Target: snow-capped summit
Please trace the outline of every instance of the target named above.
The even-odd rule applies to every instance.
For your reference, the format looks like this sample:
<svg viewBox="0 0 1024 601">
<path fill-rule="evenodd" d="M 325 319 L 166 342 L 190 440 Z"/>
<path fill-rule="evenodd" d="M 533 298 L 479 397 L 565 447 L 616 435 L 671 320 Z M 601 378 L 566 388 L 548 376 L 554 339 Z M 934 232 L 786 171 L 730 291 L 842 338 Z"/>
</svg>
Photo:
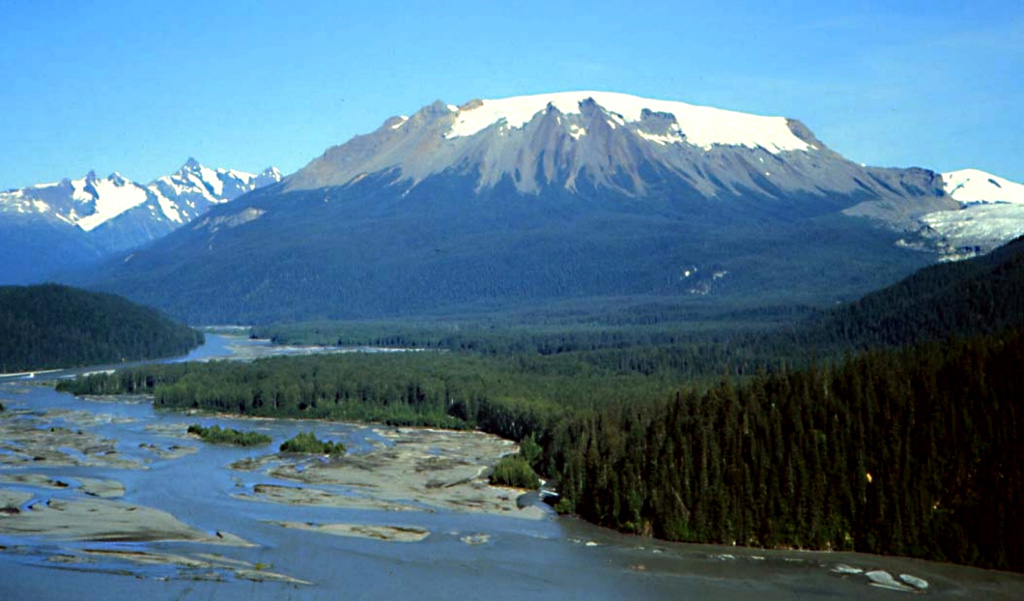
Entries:
<svg viewBox="0 0 1024 601">
<path fill-rule="evenodd" d="M 157 198 L 165 216 L 170 220 L 179 224 L 190 221 L 213 205 L 229 201 L 251 190 L 280 181 L 281 177 L 276 168 L 269 168 L 258 175 L 224 168 L 214 169 L 203 166 L 195 159 L 190 157 L 179 170 L 172 174 L 156 179 L 148 186 Z"/>
<path fill-rule="evenodd" d="M 641 136 L 660 144 L 685 143 L 709 150 L 716 145 L 745 146 L 751 148 L 763 148 L 773 153 L 810 149 L 812 145 L 794 134 L 787 119 L 780 117 L 766 117 L 675 101 L 654 100 L 621 93 L 590 91 L 579 91 L 472 101 L 460 107 L 450 107 L 456 114 L 455 121 L 446 134 L 447 138 L 471 136 L 492 126 L 509 129 L 522 129 L 537 115 L 553 108 L 564 115 L 580 115 L 585 102 L 592 101 L 608 112 L 610 128 L 633 123 Z M 651 115 L 664 115 L 670 119 L 665 132 L 645 131 L 644 122 Z M 579 128 L 577 138 L 586 134 L 585 130 Z"/>
<path fill-rule="evenodd" d="M 942 174 L 945 191 L 954 199 L 964 204 L 987 203 L 1003 203 L 1024 204 L 1024 184 L 1020 184 L 977 169 L 963 169 Z"/>
<path fill-rule="evenodd" d="M 279 170 L 275 167 L 272 166 L 265 169 L 259 174 L 256 177 L 254 184 L 255 188 L 260 188 L 275 183 L 280 182 L 283 176 Z"/>
<path fill-rule="evenodd" d="M 522 194 L 534 195 L 558 189 L 576 194 L 599 189 L 638 198 L 681 187 L 702 198 L 818 198 L 862 196 L 865 200 L 934 192 L 942 187 L 932 172 L 865 168 L 830 150 L 800 121 L 783 117 L 756 115 L 675 101 L 652 99 L 614 92 L 580 91 L 470 101 L 458 106 L 437 101 L 408 116 L 393 116 L 377 130 L 332 148 L 284 181 L 286 189 L 294 191 L 347 186 L 373 174 L 409 189 L 435 176 L 459 176 L 473 180 L 477 191 L 491 190 L 509 184 Z"/>
</svg>

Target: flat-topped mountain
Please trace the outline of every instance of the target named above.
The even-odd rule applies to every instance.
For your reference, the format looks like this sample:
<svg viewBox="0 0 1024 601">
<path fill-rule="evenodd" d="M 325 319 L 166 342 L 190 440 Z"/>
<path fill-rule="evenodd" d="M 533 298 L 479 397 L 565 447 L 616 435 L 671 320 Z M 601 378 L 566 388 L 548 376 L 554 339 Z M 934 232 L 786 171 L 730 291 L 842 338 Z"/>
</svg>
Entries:
<svg viewBox="0 0 1024 601">
<path fill-rule="evenodd" d="M 153 304 L 195 323 L 388 316 L 489 310 L 564 301 L 602 303 L 608 299 L 662 297 L 720 303 L 827 303 L 854 297 L 894 281 L 935 260 L 936 254 L 914 249 L 935 243 L 919 232 L 924 215 L 961 209 L 942 175 L 928 170 L 864 167 L 831 150 L 798 121 L 605 92 L 574 92 L 467 102 L 459 107 L 437 101 L 411 115 L 388 118 L 378 130 L 329 149 L 296 173 L 210 212 L 158 242 L 111 262 L 87 279 L 93 284 Z"/>
</svg>

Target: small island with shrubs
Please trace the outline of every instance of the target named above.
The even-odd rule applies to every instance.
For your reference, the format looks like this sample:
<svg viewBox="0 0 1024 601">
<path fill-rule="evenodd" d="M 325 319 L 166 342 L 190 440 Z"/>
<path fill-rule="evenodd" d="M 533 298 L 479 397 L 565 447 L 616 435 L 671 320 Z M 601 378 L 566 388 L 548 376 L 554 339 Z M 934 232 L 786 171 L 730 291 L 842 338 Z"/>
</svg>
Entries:
<svg viewBox="0 0 1024 601">
<path fill-rule="evenodd" d="M 336 456 L 340 456 L 346 454 L 346 447 L 341 442 L 323 441 L 318 439 L 313 431 L 307 432 L 300 432 L 294 437 L 282 443 L 279 450 L 283 453 L 300 453 L 319 454 Z"/>
<path fill-rule="evenodd" d="M 247 432 L 229 428 L 221 428 L 218 424 L 208 428 L 197 424 L 193 424 L 188 427 L 188 433 L 196 435 L 206 442 L 216 444 L 227 444 L 239 446 L 257 446 L 269 444 L 272 440 L 269 436 L 255 432 Z"/>
<path fill-rule="evenodd" d="M 527 460 L 520 454 L 502 457 L 495 466 L 490 477 L 490 483 L 494 485 L 535 490 L 540 488 L 540 481 Z"/>
</svg>

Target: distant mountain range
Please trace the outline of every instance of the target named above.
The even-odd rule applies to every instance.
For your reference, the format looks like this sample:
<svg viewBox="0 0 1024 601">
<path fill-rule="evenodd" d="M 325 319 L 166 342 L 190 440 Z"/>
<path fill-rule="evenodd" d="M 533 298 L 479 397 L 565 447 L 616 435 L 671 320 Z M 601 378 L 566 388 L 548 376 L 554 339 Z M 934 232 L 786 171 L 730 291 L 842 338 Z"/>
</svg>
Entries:
<svg viewBox="0 0 1024 601">
<path fill-rule="evenodd" d="M 212 206 L 230 201 L 245 193 L 280 180 L 282 174 L 275 168 L 269 168 L 258 175 L 227 169 L 210 169 L 191 158 L 176 172 L 145 185 L 131 181 L 117 173 L 101 179 L 92 171 L 81 179 L 68 179 L 0 193 L 0 256 L 4 257 L 0 271 L 0 282 L 8 283 L 37 280 L 57 270 L 87 264 L 112 253 L 136 247 L 161 237 L 207 211 Z"/>
</svg>

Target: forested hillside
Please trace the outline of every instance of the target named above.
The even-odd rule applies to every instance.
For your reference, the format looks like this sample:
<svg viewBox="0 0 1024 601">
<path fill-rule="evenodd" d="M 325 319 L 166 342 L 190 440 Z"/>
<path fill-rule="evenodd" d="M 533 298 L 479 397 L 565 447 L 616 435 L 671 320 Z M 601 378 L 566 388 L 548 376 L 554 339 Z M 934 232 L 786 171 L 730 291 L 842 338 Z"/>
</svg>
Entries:
<svg viewBox="0 0 1024 601">
<path fill-rule="evenodd" d="M 183 354 L 204 341 L 201 333 L 169 320 L 154 309 L 137 305 L 117 296 L 84 291 L 60 285 L 0 287 L 0 373 L 107 363 L 153 358 Z"/>
<path fill-rule="evenodd" d="M 1003 569 L 1024 570 L 1024 386 L 1024 335 L 1018 333 L 902 351 L 870 352 L 836 367 L 759 377 L 738 389 L 726 383 L 707 393 L 681 392 L 668 404 L 627 405 L 575 416 L 559 424 L 544 443 L 550 473 L 558 474 L 563 508 L 599 524 L 673 540 L 761 546 L 851 550 L 922 557 Z"/>
<path fill-rule="evenodd" d="M 1009 328 L 1024 328 L 1024 238 L 1019 238 L 986 255 L 955 263 L 944 263 L 925 268 L 900 282 L 826 314 L 812 326 L 800 332 L 797 341 L 825 346 L 874 347 L 894 347 L 929 340 L 942 340 L 952 335 L 967 337 L 1004 331 Z"/>
</svg>

